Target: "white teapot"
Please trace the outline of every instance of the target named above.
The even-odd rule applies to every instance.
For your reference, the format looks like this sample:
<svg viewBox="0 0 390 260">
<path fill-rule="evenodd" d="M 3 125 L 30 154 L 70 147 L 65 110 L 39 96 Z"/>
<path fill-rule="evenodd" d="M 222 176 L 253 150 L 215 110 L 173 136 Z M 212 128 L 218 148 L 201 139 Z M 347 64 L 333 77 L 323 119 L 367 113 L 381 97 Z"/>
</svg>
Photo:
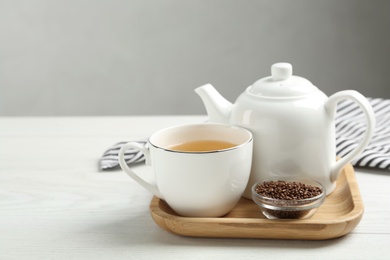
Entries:
<svg viewBox="0 0 390 260">
<path fill-rule="evenodd" d="M 292 75 L 292 66 L 288 63 L 277 63 L 271 66 L 271 76 L 260 79 L 246 89 L 233 104 L 228 101 L 219 94 L 212 85 L 207 84 L 194 90 L 202 98 L 211 122 L 227 123 L 233 125 L 241 126 L 250 130 L 254 138 L 252 169 L 248 185 L 244 194 L 245 198 L 251 198 L 251 188 L 254 183 L 266 179 L 286 176 L 307 178 L 318 181 L 325 187 L 327 195 L 333 192 L 339 174 L 343 167 L 359 155 L 368 144 L 374 131 L 375 119 L 373 110 L 366 98 L 358 92 L 351 90 L 340 91 L 328 97 L 310 82 L 304 78 Z M 335 117 L 337 103 L 344 99 L 350 99 L 357 103 L 364 112 L 367 123 L 365 135 L 355 149 L 336 162 L 335 131 Z"/>
</svg>

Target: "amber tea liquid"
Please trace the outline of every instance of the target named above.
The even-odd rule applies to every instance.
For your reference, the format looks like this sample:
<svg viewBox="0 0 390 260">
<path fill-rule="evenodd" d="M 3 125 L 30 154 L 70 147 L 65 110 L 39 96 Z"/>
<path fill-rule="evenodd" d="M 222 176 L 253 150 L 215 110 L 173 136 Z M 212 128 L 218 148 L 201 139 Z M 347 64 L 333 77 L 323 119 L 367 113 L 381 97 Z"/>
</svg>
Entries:
<svg viewBox="0 0 390 260">
<path fill-rule="evenodd" d="M 220 150 L 231 148 L 235 146 L 236 146 L 236 144 L 225 141 L 211 140 L 199 140 L 195 141 L 191 141 L 182 143 L 177 145 L 173 145 L 168 148 L 175 151 L 190 152 L 202 152 Z"/>
</svg>

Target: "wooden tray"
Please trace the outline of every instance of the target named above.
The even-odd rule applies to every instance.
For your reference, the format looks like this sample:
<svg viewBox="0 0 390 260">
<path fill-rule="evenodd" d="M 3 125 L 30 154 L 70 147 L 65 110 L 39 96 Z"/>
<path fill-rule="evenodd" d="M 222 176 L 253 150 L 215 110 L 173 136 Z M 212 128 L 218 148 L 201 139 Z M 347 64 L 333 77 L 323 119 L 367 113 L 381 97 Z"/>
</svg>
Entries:
<svg viewBox="0 0 390 260">
<path fill-rule="evenodd" d="M 153 198 L 150 205 L 150 212 L 155 223 L 163 229 L 178 235 L 196 237 L 250 238 L 277 239 L 324 240 L 339 237 L 347 234 L 355 228 L 359 223 L 363 215 L 364 208 L 356 180 L 353 167 L 349 164 L 343 170 L 339 177 L 335 191 L 327 197 L 325 201 L 314 215 L 310 219 L 302 220 L 269 220 L 264 217 L 255 203 L 248 199 L 242 198 L 232 211 L 223 217 L 215 218 L 182 217 L 178 215 L 162 200 L 156 197 Z"/>
</svg>

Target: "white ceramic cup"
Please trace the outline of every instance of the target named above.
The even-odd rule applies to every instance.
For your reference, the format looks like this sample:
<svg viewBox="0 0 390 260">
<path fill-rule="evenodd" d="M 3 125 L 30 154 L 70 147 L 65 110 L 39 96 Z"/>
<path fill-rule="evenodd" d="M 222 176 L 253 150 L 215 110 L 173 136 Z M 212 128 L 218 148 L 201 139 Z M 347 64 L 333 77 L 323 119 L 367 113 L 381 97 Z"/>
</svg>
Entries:
<svg viewBox="0 0 390 260">
<path fill-rule="evenodd" d="M 216 217 L 224 215 L 233 209 L 242 195 L 248 182 L 252 160 L 253 138 L 251 132 L 243 128 L 222 124 L 206 124 L 199 124 L 176 126 L 161 130 L 153 134 L 149 139 L 149 144 L 145 146 L 134 142 L 129 142 L 122 147 L 119 153 L 119 161 L 122 168 L 128 175 L 156 196 L 166 201 L 173 210 L 180 215 L 194 217 Z M 124 153 L 129 148 L 139 149 L 145 155 L 145 164 L 153 166 L 156 181 L 156 185 L 147 182 L 137 175 L 125 162 Z M 236 145 L 227 149 L 196 152 L 187 152 L 171 150 L 173 145 L 199 140 L 212 140 L 232 142 Z"/>
</svg>

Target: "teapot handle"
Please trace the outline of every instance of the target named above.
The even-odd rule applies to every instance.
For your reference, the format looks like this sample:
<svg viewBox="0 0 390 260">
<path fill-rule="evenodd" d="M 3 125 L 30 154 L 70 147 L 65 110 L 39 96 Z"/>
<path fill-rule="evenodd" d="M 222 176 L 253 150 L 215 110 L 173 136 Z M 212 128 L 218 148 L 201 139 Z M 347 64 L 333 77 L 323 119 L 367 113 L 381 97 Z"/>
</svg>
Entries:
<svg viewBox="0 0 390 260">
<path fill-rule="evenodd" d="M 349 163 L 363 151 L 369 143 L 374 132 L 375 124 L 375 116 L 372 108 L 370 104 L 366 98 L 358 92 L 353 90 L 344 90 L 336 93 L 329 97 L 329 98 L 325 104 L 326 108 L 331 115 L 334 120 L 336 113 L 336 107 L 338 102 L 345 99 L 350 99 L 357 103 L 363 111 L 365 115 L 366 119 L 366 131 L 364 136 L 358 146 L 344 157 L 337 161 L 331 168 L 331 181 L 335 181 L 337 178 L 342 168 L 348 163 Z"/>
</svg>

